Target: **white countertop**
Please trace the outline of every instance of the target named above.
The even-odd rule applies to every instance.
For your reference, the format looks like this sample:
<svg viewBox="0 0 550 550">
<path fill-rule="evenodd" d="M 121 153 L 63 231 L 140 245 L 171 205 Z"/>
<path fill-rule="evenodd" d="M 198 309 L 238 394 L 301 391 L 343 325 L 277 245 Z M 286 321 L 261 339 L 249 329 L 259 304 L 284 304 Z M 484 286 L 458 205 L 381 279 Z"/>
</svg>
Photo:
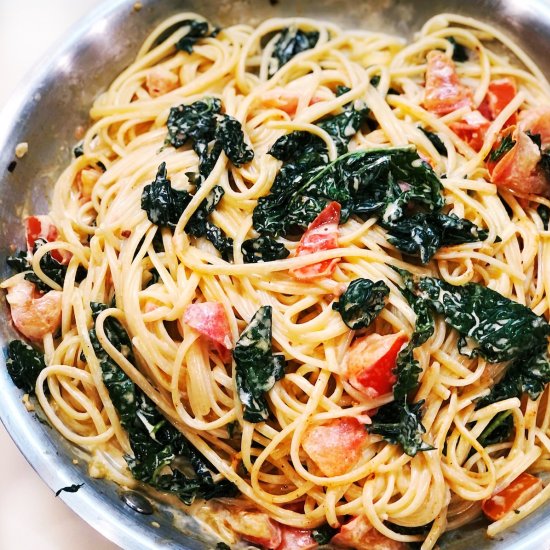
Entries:
<svg viewBox="0 0 550 550">
<path fill-rule="evenodd" d="M 115 550 L 119 547 L 111 543 L 86 524 L 61 501 L 55 498 L 54 494 L 41 480 L 25 460 L 0 422 L 0 550 Z M 60 40 L 70 27 L 98 4 L 102 0 L 0 0 L 0 109 L 4 105 L 16 86 L 56 41 Z"/>
</svg>

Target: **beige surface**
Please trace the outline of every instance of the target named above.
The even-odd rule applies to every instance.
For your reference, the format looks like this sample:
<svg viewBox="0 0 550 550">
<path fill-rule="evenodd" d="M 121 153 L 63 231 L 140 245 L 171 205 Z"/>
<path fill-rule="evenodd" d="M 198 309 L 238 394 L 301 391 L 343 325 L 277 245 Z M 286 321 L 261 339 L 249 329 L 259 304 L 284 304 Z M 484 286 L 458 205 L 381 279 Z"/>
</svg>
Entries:
<svg viewBox="0 0 550 550">
<path fill-rule="evenodd" d="M 118 548 L 96 532 L 73 513 L 62 501 L 58 500 L 27 463 L 0 423 L 0 550 L 114 550 Z M 98 4 L 101 0 L 0 0 L 0 108 L 2 107 L 19 82 L 54 43 L 60 40 L 69 27 Z"/>
</svg>

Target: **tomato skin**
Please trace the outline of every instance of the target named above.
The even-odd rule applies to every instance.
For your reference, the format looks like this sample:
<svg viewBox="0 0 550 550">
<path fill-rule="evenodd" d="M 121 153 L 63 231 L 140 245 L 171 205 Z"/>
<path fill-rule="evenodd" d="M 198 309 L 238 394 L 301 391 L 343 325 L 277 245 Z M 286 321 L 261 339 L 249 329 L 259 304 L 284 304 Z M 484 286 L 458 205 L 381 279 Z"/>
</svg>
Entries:
<svg viewBox="0 0 550 550">
<path fill-rule="evenodd" d="M 483 514 L 492 521 L 497 521 L 511 511 L 516 509 L 527 502 L 542 490 L 543 486 L 542 480 L 530 474 L 524 472 L 516 478 L 505 488 L 498 493 L 483 501 L 482 506 Z"/>
<path fill-rule="evenodd" d="M 498 80 L 492 81 L 489 85 L 487 93 L 479 107 L 479 110 L 484 117 L 491 121 L 495 119 L 517 94 L 517 88 L 515 80 L 511 78 L 503 78 Z M 513 113 L 505 123 L 504 128 L 516 124 L 517 118 L 516 113 Z"/>
<path fill-rule="evenodd" d="M 371 398 L 391 392 L 396 380 L 393 370 L 396 364 L 397 355 L 407 341 L 407 337 L 402 333 L 398 333 L 384 336 L 373 334 L 356 340 L 350 348 L 348 357 L 347 370 L 347 377 L 352 386 Z"/>
<path fill-rule="evenodd" d="M 260 545 L 265 548 L 271 550 L 277 550 L 281 544 L 282 540 L 281 528 L 279 524 L 270 519 L 268 515 L 262 512 L 245 511 L 241 511 L 232 515 L 231 520 L 231 526 L 235 532 L 239 533 L 244 540 Z"/>
<path fill-rule="evenodd" d="M 232 334 L 225 310 L 222 304 L 215 302 L 202 302 L 198 303 L 190 304 L 186 309 L 183 316 L 183 321 L 202 335 L 210 339 L 215 346 L 223 361 L 227 362 L 230 358 L 228 351 L 233 348 Z"/>
<path fill-rule="evenodd" d="M 294 528 L 289 526 L 281 525 L 281 529 L 282 541 L 277 550 L 314 550 L 319 547 L 313 538 L 311 530 Z"/>
<path fill-rule="evenodd" d="M 301 239 L 296 252 L 295 257 L 311 254 L 320 251 L 333 249 L 338 247 L 338 227 L 341 208 L 339 202 L 333 201 L 327 205 L 309 226 Z M 290 274 L 297 279 L 306 281 L 331 275 L 339 261 L 339 258 L 335 258 L 302 267 L 290 270 Z"/>
<path fill-rule="evenodd" d="M 479 111 L 472 111 L 471 113 L 467 113 L 461 120 L 450 125 L 450 128 L 464 141 L 477 152 L 479 152 L 483 146 L 486 132 L 490 125 L 490 121 L 485 118 Z"/>
<path fill-rule="evenodd" d="M 376 530 L 368 521 L 364 516 L 357 516 L 347 523 L 341 526 L 339 532 L 332 538 L 331 543 L 339 548 L 351 548 L 355 550 L 406 550 L 409 546 L 404 543 L 390 539 Z"/>
<path fill-rule="evenodd" d="M 58 239 L 59 235 L 57 228 L 51 219 L 49 215 L 39 215 L 35 216 L 29 216 L 25 219 L 26 239 L 27 249 L 30 254 L 32 254 L 36 240 L 43 239 L 48 242 L 52 242 Z M 59 262 L 66 265 L 70 261 L 71 254 L 63 250 L 51 250 L 51 256 Z"/>
<path fill-rule="evenodd" d="M 341 475 L 349 471 L 357 462 L 362 455 L 363 447 L 368 439 L 368 435 L 364 425 L 355 418 L 349 417 L 342 417 L 331 421 L 325 424 L 312 427 L 306 431 L 302 443 L 304 450 L 325 476 L 330 477 Z"/>
<path fill-rule="evenodd" d="M 540 135 L 543 150 L 550 146 L 550 107 L 542 107 L 521 111 L 520 120 L 517 125 L 506 128 L 502 131 L 493 148 L 494 151 L 505 136 L 509 136 L 514 142 L 513 147 L 495 162 L 491 160 L 490 155 L 486 160 L 486 164 L 494 184 L 520 193 L 540 195 L 550 197 L 550 180 L 540 166 L 541 155 L 538 145 L 527 135 L 527 131 L 534 135 Z"/>
<path fill-rule="evenodd" d="M 460 108 L 471 106 L 472 102 L 472 93 L 471 89 L 461 83 L 455 69 L 452 59 L 443 52 L 436 50 L 431 50 L 427 56 L 427 64 L 425 90 L 423 104 L 425 109 L 440 116 L 450 113 Z"/>
</svg>

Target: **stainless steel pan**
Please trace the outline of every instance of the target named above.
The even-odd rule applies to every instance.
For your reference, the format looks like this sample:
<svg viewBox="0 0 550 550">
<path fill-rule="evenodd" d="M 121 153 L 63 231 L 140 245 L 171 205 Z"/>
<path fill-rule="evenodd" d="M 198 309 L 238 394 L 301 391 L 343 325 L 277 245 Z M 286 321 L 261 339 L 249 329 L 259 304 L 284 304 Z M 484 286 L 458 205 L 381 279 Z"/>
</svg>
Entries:
<svg viewBox="0 0 550 550">
<path fill-rule="evenodd" d="M 494 24 L 525 48 L 546 73 L 550 75 L 550 2 L 546 0 L 342 0 L 144 0 L 140 12 L 133 11 L 134 0 L 118 0 L 108 2 L 84 20 L 53 53 L 45 58 L 14 96 L 0 116 L 0 278 L 8 274 L 5 263 L 11 243 L 23 245 L 21 209 L 27 206 L 29 212 L 45 212 L 54 181 L 70 158 L 76 125 L 88 123 L 87 112 L 93 100 L 132 59 L 142 41 L 157 23 L 176 12 L 190 10 L 203 14 L 216 24 L 226 25 L 238 22 L 256 23 L 271 16 L 307 16 L 330 20 L 345 27 L 389 32 L 410 37 L 429 17 L 442 12 L 454 12 L 475 17 Z M 138 513 L 121 502 L 121 489 L 112 482 L 89 479 L 81 460 L 77 466 L 71 460 L 81 452 L 66 442 L 52 429 L 38 422 L 22 405 L 20 392 L 13 385 L 6 372 L 4 357 L 0 355 L 0 418 L 23 454 L 47 484 L 54 490 L 75 483 L 86 483 L 79 492 L 60 496 L 75 512 L 104 535 L 124 548 L 134 550 L 160 548 L 213 549 L 217 541 L 209 540 L 197 524 L 174 508 L 154 503 L 154 514 L 146 516 Z M 449 550 L 503 548 L 518 550 L 550 549 L 550 505 L 540 509 L 516 528 L 505 533 L 500 540 L 488 541 L 480 524 L 445 536 L 440 547 Z M 3 347 L 16 335 L 9 322 L 9 313 L 2 295 L 0 307 L 0 339 Z M 22 140 L 30 143 L 30 153 L 18 162 L 13 173 L 6 169 L 14 159 L 14 147 Z"/>
</svg>

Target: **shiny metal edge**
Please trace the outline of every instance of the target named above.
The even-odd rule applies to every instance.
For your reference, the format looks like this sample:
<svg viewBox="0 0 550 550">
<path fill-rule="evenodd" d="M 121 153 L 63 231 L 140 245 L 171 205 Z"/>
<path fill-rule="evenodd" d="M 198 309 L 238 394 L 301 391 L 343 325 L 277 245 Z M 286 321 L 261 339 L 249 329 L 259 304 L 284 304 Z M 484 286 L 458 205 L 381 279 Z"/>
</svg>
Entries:
<svg viewBox="0 0 550 550">
<path fill-rule="evenodd" d="M 5 357 L 0 358 L 0 388 L 7 390 L 0 405 L 0 419 L 27 461 L 53 491 L 74 483 L 85 483 L 84 487 L 75 494 L 62 493 L 59 497 L 86 522 L 111 541 L 128 550 L 151 550 L 159 548 L 202 550 L 206 547 L 194 538 L 190 538 L 173 526 L 172 513 L 180 511 L 159 504 L 156 508 L 156 516 L 139 516 L 124 507 L 117 497 L 118 487 L 112 482 L 90 479 L 82 465 L 77 466 L 66 460 L 75 448 L 40 424 L 21 404 L 21 392 L 13 387 L 5 368 Z M 130 0 L 107 0 L 79 22 L 67 36 L 56 44 L 17 89 L 0 114 L 0 159 L 7 158 L 6 149 L 22 114 L 29 106 L 58 61 L 73 50 L 96 23 L 125 9 L 128 13 L 134 3 Z M 550 512 L 550 504 L 542 507 L 519 525 L 492 541 L 481 538 L 481 530 L 465 528 L 446 535 L 440 546 L 445 549 L 460 550 L 473 548 L 527 550 L 550 549 L 550 531 L 545 521 Z M 490 10 L 502 10 L 506 13 L 498 21 L 500 28 L 517 39 L 517 18 L 524 18 L 533 22 L 537 32 L 546 38 L 545 45 L 550 41 L 550 3 L 544 0 L 483 0 L 476 4 L 488 11 L 484 19 L 491 21 Z M 430 10 L 465 12 L 461 0 L 434 0 Z M 549 60 L 542 51 L 535 52 L 533 37 L 524 36 L 529 51 L 546 70 L 550 67 Z M 186 9 L 185 4 L 192 4 L 191 8 L 200 11 L 200 2 L 170 2 L 165 15 Z M 325 18 L 335 1 L 320 0 L 321 8 L 318 18 Z M 290 7 L 294 15 L 301 15 L 307 2 L 298 2 Z M 289 6 L 283 5 L 270 15 L 284 16 Z M 142 7 L 153 7 L 158 0 L 145 0 Z M 394 3 L 400 7 L 407 3 L 399 0 L 389 0 L 386 5 Z M 159 531 L 149 523 L 156 520 L 163 523 Z M 255 1 L 243 0 L 242 5 L 251 8 Z M 7 311 L 4 303 L 1 317 L 6 318 Z M 362 26 L 360 21 L 354 20 L 354 26 Z M 404 30 L 395 22 L 395 29 Z M 207 543 L 210 549 L 213 542 Z"/>
</svg>

